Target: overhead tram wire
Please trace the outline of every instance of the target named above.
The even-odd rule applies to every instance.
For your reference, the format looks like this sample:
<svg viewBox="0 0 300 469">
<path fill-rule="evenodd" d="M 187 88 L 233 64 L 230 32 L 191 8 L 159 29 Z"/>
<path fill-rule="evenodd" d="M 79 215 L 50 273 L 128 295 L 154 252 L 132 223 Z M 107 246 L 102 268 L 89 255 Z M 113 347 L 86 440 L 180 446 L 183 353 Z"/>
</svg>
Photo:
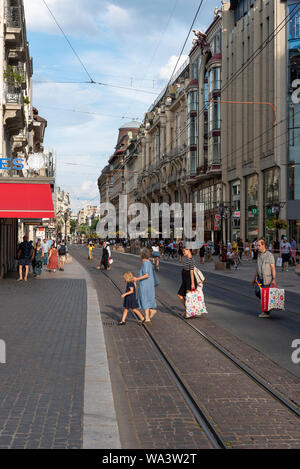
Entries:
<svg viewBox="0 0 300 469">
<path fill-rule="evenodd" d="M 240 75 L 267 46 L 270 42 L 274 40 L 277 35 L 287 24 L 300 10 L 300 6 L 296 12 L 295 10 L 291 16 L 290 12 L 284 19 L 272 32 L 261 44 L 252 54 L 247 60 L 233 75 L 228 82 L 226 82 L 220 91 L 221 93 Z M 178 133 L 174 137 L 172 141 L 173 142 L 179 138 L 182 134 L 191 124 L 188 122 L 186 126 Z M 205 105 L 199 112 L 198 115 L 199 118 L 205 110 Z M 284 21 L 284 25 L 275 33 L 275 32 Z M 189 121 L 190 118 L 186 119 Z M 288 19 L 289 15 L 291 17 Z"/>
<path fill-rule="evenodd" d="M 135 120 L 139 123 L 140 122 L 136 119 L 138 118 L 131 117 L 124 115 L 120 116 L 112 115 L 101 113 L 93 112 L 89 111 L 85 111 L 74 109 L 70 109 L 57 107 L 47 106 L 42 105 L 41 107 L 44 108 L 49 109 L 62 111 L 74 113 L 79 113 L 91 115 L 95 115 L 100 116 L 113 118 L 120 119 L 130 119 Z"/>
<path fill-rule="evenodd" d="M 175 72 L 182 55 L 188 40 L 191 32 L 199 13 L 201 8 L 204 1 L 205 0 L 201 0 L 196 12 L 194 18 L 187 35 L 183 45 L 179 56 L 173 70 L 169 80 L 166 89 L 169 86 L 173 76 Z"/>
<path fill-rule="evenodd" d="M 44 4 L 48 10 L 53 19 L 57 26 L 60 30 L 67 42 L 74 54 L 84 70 L 88 77 L 89 77 L 90 83 L 95 83 L 92 77 L 88 71 L 86 67 L 82 61 L 80 57 L 74 48 L 64 31 L 58 22 L 55 16 L 49 7 L 46 1 L 44 0 L 42 0 Z"/>
</svg>

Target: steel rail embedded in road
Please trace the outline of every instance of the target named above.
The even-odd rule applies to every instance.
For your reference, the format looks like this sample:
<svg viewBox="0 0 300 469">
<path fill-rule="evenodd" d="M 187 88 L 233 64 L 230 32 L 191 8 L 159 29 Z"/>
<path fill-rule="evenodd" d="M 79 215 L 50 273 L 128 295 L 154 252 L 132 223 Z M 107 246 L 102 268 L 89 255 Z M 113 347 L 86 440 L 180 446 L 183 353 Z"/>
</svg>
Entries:
<svg viewBox="0 0 300 469">
<path fill-rule="evenodd" d="M 199 404 L 196 402 L 184 383 L 161 349 L 159 345 L 145 324 L 143 324 L 144 329 L 149 340 L 154 349 L 163 363 L 177 388 L 183 398 L 191 411 L 195 419 L 206 435 L 212 446 L 216 449 L 228 449 L 228 448 L 225 442 L 216 430 L 201 408 Z M 122 291 L 111 277 L 103 271 L 101 271 L 111 282 L 120 293 L 122 293 Z M 136 315 L 132 312 L 135 318 L 137 319 Z"/>
<path fill-rule="evenodd" d="M 161 305 L 174 315 L 178 317 L 183 321 L 210 344 L 233 363 L 249 377 L 254 381 L 283 405 L 289 409 L 293 413 L 298 417 L 300 417 L 300 411 L 298 407 L 286 399 L 278 392 L 252 370 L 235 357 L 213 339 L 205 333 L 192 324 L 185 318 L 181 315 L 173 310 L 171 306 L 167 304 L 159 298 L 157 298 Z"/>
</svg>

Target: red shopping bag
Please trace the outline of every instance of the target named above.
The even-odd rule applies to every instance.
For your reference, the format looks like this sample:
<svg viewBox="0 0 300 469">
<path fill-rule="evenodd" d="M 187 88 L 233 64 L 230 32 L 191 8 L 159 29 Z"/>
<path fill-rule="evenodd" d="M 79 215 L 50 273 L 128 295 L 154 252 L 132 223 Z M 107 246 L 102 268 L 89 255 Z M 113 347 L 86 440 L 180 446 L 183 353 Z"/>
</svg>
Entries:
<svg viewBox="0 0 300 469">
<path fill-rule="evenodd" d="M 262 312 L 268 312 L 269 310 L 269 288 L 261 288 L 261 308 Z"/>
</svg>

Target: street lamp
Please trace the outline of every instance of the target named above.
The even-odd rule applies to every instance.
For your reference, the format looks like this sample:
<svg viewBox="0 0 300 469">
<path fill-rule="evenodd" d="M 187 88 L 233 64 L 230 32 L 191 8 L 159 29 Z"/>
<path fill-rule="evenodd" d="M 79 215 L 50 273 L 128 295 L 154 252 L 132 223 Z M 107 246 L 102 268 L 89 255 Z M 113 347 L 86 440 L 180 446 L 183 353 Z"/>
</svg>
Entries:
<svg viewBox="0 0 300 469">
<path fill-rule="evenodd" d="M 67 236 L 67 226 L 68 216 L 68 212 L 67 210 L 64 214 L 65 228 L 65 242 L 66 244 Z"/>
</svg>

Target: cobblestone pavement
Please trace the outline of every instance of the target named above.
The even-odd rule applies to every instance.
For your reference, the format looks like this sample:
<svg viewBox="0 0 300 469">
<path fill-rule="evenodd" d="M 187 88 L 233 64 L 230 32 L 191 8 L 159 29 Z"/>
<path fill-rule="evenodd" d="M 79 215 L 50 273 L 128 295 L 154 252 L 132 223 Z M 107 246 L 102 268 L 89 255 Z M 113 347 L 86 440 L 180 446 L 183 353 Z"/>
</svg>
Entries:
<svg viewBox="0 0 300 469">
<path fill-rule="evenodd" d="M 0 364 L 0 448 L 82 448 L 83 403 L 86 327 L 86 285 L 84 280 L 59 278 L 58 274 L 43 274 L 41 279 L 29 278 L 27 282 L 17 283 L 15 279 L 7 279 L 0 281 L 1 298 L 0 315 L 1 332 L 0 337 L 6 344 L 6 364 Z"/>
<path fill-rule="evenodd" d="M 252 381 L 190 329 L 167 311 L 160 307 L 160 313 L 149 327 L 168 357 L 178 371 L 184 378 L 185 382 L 197 400 L 205 407 L 207 414 L 213 421 L 231 448 L 300 448 L 300 427 L 299 420 Z M 289 395 L 293 397 L 299 388 L 299 380 L 280 368 L 256 350 L 255 366 L 261 366 L 261 372 L 265 371 L 271 378 L 272 372 L 272 366 L 276 366 L 276 380 L 282 385 L 286 379 L 290 379 L 291 391 Z M 122 288 L 121 275 L 123 271 L 130 269 L 136 272 L 139 264 L 137 259 L 117 256 L 118 268 L 114 267 L 109 274 Z M 151 365 L 147 367 L 140 368 L 139 382 L 147 383 L 155 373 L 155 367 Z M 161 294 L 164 301 L 169 300 L 169 304 L 173 305 L 174 297 L 171 290 L 161 286 L 156 290 L 159 298 Z M 129 329 L 129 323 L 126 327 L 118 328 L 111 326 L 114 336 L 120 337 L 119 342 L 127 336 Z M 249 345 L 244 351 L 242 342 L 233 337 L 237 342 L 233 343 L 234 353 L 242 355 L 250 352 Z M 129 353 L 125 347 L 121 352 L 121 357 L 126 356 L 125 360 L 130 368 L 135 355 L 134 351 Z M 120 309 L 114 307 L 110 310 L 106 310 L 113 324 L 120 316 Z M 105 295 L 109 303 L 114 290 L 110 286 L 110 292 L 106 291 L 109 287 L 105 281 Z M 229 334 L 221 334 L 221 327 L 216 332 L 220 339 L 229 341 Z M 211 324 L 209 319 L 198 319 L 194 321 L 208 325 Z M 127 376 L 128 370 L 123 372 L 123 376 Z M 279 371 L 283 371 L 281 381 Z M 132 340 L 130 340 L 130 349 L 132 350 Z M 103 275 L 99 281 L 103 284 Z M 145 353 L 141 349 L 139 355 Z"/>
</svg>

